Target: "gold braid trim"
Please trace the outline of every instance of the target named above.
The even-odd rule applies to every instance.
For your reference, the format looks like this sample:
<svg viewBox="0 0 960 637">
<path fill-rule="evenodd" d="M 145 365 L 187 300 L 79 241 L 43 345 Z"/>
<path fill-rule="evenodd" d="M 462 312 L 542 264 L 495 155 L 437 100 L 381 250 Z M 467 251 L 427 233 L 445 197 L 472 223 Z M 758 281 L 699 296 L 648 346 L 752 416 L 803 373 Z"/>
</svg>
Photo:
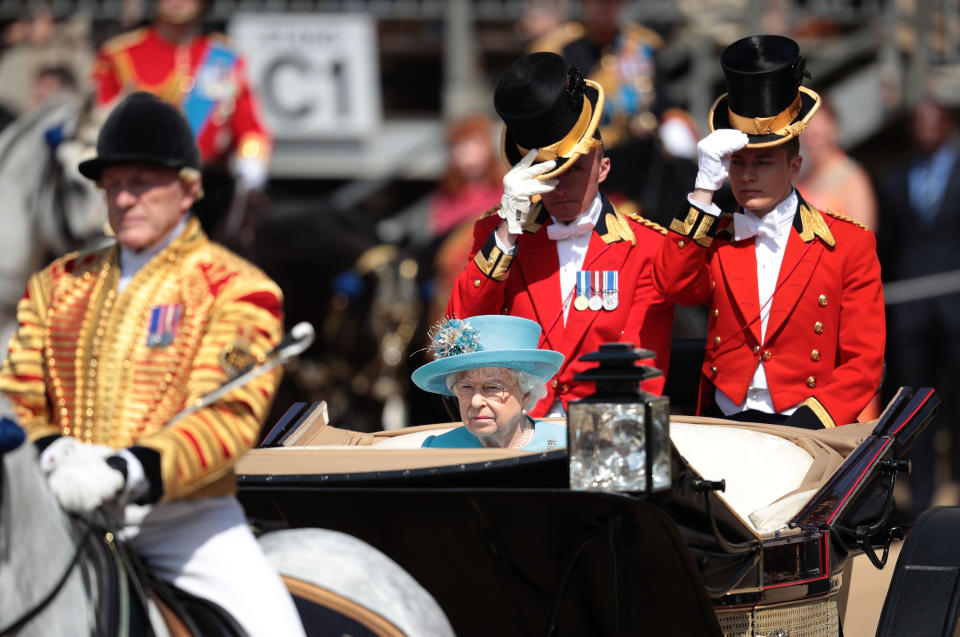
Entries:
<svg viewBox="0 0 960 637">
<path fill-rule="evenodd" d="M 668 229 L 655 222 L 642 216 L 636 212 L 624 212 L 626 216 L 643 225 L 654 230 L 662 235 L 666 235 L 668 233 Z"/>
<path fill-rule="evenodd" d="M 833 428 L 837 427 L 836 423 L 823 405 L 815 397 L 811 396 L 800 404 L 800 407 L 806 406 L 810 408 L 821 422 L 825 428 Z"/>
<path fill-rule="evenodd" d="M 828 209 L 824 211 L 826 214 L 838 219 L 851 223 L 856 226 L 862 229 L 867 230 L 871 230 L 868 226 L 861 222 L 848 216 L 838 213 Z"/>
</svg>

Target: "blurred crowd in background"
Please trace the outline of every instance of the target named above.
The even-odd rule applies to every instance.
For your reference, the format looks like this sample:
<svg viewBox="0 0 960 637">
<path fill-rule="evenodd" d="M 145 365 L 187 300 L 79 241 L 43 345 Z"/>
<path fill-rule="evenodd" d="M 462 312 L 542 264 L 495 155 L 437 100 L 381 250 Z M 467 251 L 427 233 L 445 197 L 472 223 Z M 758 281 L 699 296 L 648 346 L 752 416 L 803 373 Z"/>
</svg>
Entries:
<svg viewBox="0 0 960 637">
<path fill-rule="evenodd" d="M 706 131 L 707 114 L 723 86 L 718 54 L 729 42 L 756 33 L 780 33 L 797 39 L 812 77 L 806 84 L 822 94 L 825 104 L 802 137 L 803 171 L 797 187 L 810 202 L 859 220 L 877 234 L 887 296 L 888 340 L 884 388 L 876 401 L 877 409 L 902 385 L 936 387 L 944 401 L 939 418 L 915 453 L 914 503 L 960 502 L 960 162 L 956 123 L 960 104 L 960 5 L 950 0 L 679 0 L 675 2 L 610 0 L 112 0 L 11 0 L 0 4 L 0 191 L 6 237 L 0 239 L 0 307 L 9 316 L 30 272 L 58 254 L 103 240 L 102 217 L 70 187 L 71 165 L 94 140 L 98 117 L 83 110 L 94 100 L 93 63 L 107 41 L 155 21 L 162 6 L 197 5 L 202 31 L 227 33 L 241 54 L 249 56 L 250 85 L 273 141 L 266 175 L 235 182 L 219 206 L 244 209 L 238 219 L 207 211 L 205 225 L 212 234 L 262 267 L 285 290 L 288 325 L 307 319 L 318 329 L 317 344 L 290 367 L 273 410 L 275 418 L 294 401 L 327 400 L 334 425 L 366 431 L 451 419 L 435 398 L 411 388 L 408 374 L 424 362 L 425 331 L 443 315 L 452 280 L 465 264 L 473 220 L 500 201 L 504 165 L 499 150 L 500 124 L 492 110 L 492 87 L 505 67 L 523 53 L 540 50 L 560 52 L 606 89 L 607 101 L 601 131 L 614 168 L 603 190 L 616 205 L 667 223 L 696 175 L 696 142 Z M 328 35 L 335 24 L 372 25 L 370 43 L 356 38 L 338 51 L 323 50 L 320 36 L 310 42 L 316 56 L 329 61 L 330 89 L 315 94 L 343 117 L 362 111 L 358 127 L 319 122 L 315 130 L 294 120 L 311 109 L 308 101 L 289 109 L 289 95 L 310 96 L 309 89 L 285 77 L 266 87 L 268 72 L 290 63 L 290 56 L 262 60 L 266 43 L 292 19 Z M 706 323 L 701 309 L 677 311 L 674 338 L 703 338 Z M 350 79 L 366 72 L 373 80 L 354 93 Z M 274 32 L 255 30 L 278 18 Z"/>
</svg>

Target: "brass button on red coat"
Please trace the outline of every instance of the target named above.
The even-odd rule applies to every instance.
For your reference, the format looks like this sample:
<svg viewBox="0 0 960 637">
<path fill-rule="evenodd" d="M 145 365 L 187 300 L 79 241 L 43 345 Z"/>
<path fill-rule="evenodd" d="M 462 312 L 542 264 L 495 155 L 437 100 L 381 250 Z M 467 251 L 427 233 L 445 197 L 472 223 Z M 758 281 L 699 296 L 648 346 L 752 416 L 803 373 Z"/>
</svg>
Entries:
<svg viewBox="0 0 960 637">
<path fill-rule="evenodd" d="M 815 361 L 819 361 L 821 357 L 820 353 L 818 349 L 813 349 L 810 354 L 810 356 L 811 360 Z"/>
<path fill-rule="evenodd" d="M 759 345 L 755 345 L 753 349 L 753 351 L 754 355 L 760 354 L 759 353 L 760 349 Z"/>
<path fill-rule="evenodd" d="M 716 318 L 717 317 L 719 316 L 719 310 L 718 308 L 714 308 L 712 311 L 712 316 Z"/>
<path fill-rule="evenodd" d="M 570 388 L 567 384 L 563 384 L 560 388 L 560 392 L 561 394 L 568 393 L 570 389 Z"/>
<path fill-rule="evenodd" d="M 475 279 L 473 283 L 474 285 L 474 287 L 480 287 L 481 283 L 480 279 Z"/>
<path fill-rule="evenodd" d="M 555 389 L 558 387 L 558 383 L 557 379 L 553 379 L 551 382 L 551 388 Z"/>
<path fill-rule="evenodd" d="M 764 362 L 769 361 L 772 357 L 773 355 L 771 351 L 767 350 L 765 350 L 762 355 L 762 359 Z"/>
<path fill-rule="evenodd" d="M 816 381 L 815 377 L 811 376 L 807 378 L 806 383 L 809 388 L 814 388 L 816 385 Z"/>
<path fill-rule="evenodd" d="M 680 240 L 677 242 L 678 248 L 682 248 L 681 249 L 685 247 L 685 242 L 684 240 Z"/>
<path fill-rule="evenodd" d="M 818 298 L 818 304 L 822 307 L 826 307 L 828 304 L 828 300 L 827 295 L 823 294 L 820 294 Z"/>
<path fill-rule="evenodd" d="M 814 325 L 814 329 L 815 333 L 819 334 L 823 333 L 824 329 L 823 324 L 821 321 L 816 321 Z"/>
<path fill-rule="evenodd" d="M 718 371 L 717 367 L 715 366 L 711 366 L 710 369 L 711 373 L 715 375 Z"/>
<path fill-rule="evenodd" d="M 719 345 L 721 342 L 721 337 L 719 336 L 715 336 L 713 340 L 714 344 L 715 345 Z"/>
</svg>

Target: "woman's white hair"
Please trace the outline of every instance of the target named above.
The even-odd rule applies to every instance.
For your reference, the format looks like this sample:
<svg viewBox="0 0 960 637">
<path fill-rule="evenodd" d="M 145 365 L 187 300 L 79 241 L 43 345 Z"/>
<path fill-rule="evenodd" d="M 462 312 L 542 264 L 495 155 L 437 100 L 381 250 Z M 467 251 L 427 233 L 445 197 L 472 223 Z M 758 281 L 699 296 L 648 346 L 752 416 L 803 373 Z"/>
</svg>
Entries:
<svg viewBox="0 0 960 637">
<path fill-rule="evenodd" d="M 546 382 L 547 381 L 528 372 L 509 368 L 499 368 L 513 376 L 518 384 L 520 392 L 528 396 L 522 405 L 523 409 L 528 410 L 533 408 L 539 400 L 547 395 Z M 454 386 L 459 379 L 463 371 L 448 374 L 445 379 L 445 383 L 448 389 L 455 394 Z"/>
</svg>

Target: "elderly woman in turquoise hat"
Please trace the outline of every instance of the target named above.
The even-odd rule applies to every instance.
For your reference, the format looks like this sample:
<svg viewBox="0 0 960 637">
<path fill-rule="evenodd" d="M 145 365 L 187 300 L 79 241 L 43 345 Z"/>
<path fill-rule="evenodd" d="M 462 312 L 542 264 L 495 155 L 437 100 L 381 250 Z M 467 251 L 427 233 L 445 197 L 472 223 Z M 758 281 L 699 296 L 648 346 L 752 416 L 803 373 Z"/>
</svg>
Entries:
<svg viewBox="0 0 960 637">
<path fill-rule="evenodd" d="M 529 451 L 541 451 L 566 447 L 566 432 L 563 426 L 531 419 L 526 413 L 546 392 L 545 383 L 558 372 L 564 357 L 560 352 L 538 349 L 541 328 L 535 321 L 503 314 L 459 319 L 448 319 L 431 330 L 431 349 L 435 359 L 416 370 L 412 376 L 413 383 L 426 391 L 455 396 L 458 401 L 463 426 L 425 440 L 422 447 L 458 448 L 479 447 L 519 448 Z"/>
</svg>

